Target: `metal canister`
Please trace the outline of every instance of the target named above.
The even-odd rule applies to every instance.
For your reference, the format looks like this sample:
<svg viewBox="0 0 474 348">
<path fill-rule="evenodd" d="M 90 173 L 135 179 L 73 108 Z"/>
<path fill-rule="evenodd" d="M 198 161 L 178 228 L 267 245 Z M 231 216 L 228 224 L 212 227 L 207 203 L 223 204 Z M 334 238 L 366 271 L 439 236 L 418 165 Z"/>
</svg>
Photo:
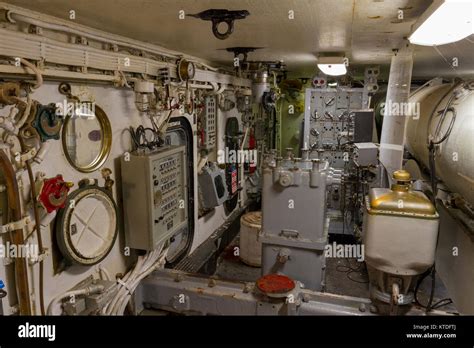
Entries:
<svg viewBox="0 0 474 348">
<path fill-rule="evenodd" d="M 262 215 L 261 210 L 244 214 L 241 218 L 240 239 L 240 257 L 243 262 L 250 266 L 259 267 L 261 266 L 261 261 L 262 245 L 260 240 L 262 223 Z"/>
</svg>

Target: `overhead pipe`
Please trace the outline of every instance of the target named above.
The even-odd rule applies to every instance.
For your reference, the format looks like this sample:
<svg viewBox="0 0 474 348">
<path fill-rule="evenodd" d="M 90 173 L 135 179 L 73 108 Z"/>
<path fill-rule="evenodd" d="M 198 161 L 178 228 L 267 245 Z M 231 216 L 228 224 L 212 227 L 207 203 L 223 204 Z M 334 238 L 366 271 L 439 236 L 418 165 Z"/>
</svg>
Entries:
<svg viewBox="0 0 474 348">
<path fill-rule="evenodd" d="M 101 42 L 106 43 L 117 45 L 125 47 L 130 47 L 142 50 L 146 50 L 145 49 L 151 53 L 159 54 L 166 57 L 176 59 L 178 58 L 178 56 L 169 54 L 164 52 L 157 52 L 148 48 L 143 47 L 142 45 L 138 45 L 127 43 L 123 41 L 106 38 L 96 35 L 96 34 L 78 29 L 71 28 L 61 24 L 48 23 L 44 21 L 35 19 L 22 14 L 16 13 L 16 11 L 8 10 L 7 17 L 12 23 L 21 22 L 32 25 L 49 30 L 72 34 Z"/>
<path fill-rule="evenodd" d="M 210 82 L 210 84 L 212 87 L 211 95 L 218 95 L 222 94 L 225 90 L 227 86 L 228 85 L 223 84 L 219 84 L 215 82 Z"/>
<path fill-rule="evenodd" d="M 33 173 L 30 162 L 26 160 L 26 166 L 30 182 L 31 199 L 33 207 L 35 226 L 39 251 L 41 254 L 44 252 L 41 232 L 41 221 L 39 216 L 39 212 L 37 199 L 37 195 L 35 185 L 35 181 Z M 44 263 L 41 258 L 39 261 L 39 278 L 40 306 L 41 314 L 45 316 L 44 291 Z"/>
<path fill-rule="evenodd" d="M 183 57 L 212 71 L 218 71 L 218 69 L 210 66 L 205 63 L 200 61 L 194 57 L 182 54 L 161 48 L 157 49 L 150 46 L 131 39 L 121 38 L 120 36 L 111 34 L 88 28 L 79 29 L 70 27 L 65 24 L 59 24 L 49 23 L 40 19 L 36 19 L 26 13 L 20 13 L 21 11 L 16 9 L 14 10 L 2 5 L 2 8 L 6 10 L 6 19 L 11 23 L 21 22 L 54 31 L 63 32 L 83 37 L 101 42 L 124 47 L 136 49 L 173 59 L 177 59 Z"/>
<path fill-rule="evenodd" d="M 393 172 L 402 168 L 406 129 L 406 125 L 409 115 L 399 114 L 398 115 L 393 113 L 392 105 L 397 106 L 400 111 L 400 106 L 407 104 L 410 92 L 411 80 L 413 65 L 412 49 L 408 44 L 404 47 L 396 52 L 392 57 L 385 105 L 384 120 L 382 128 L 380 146 L 380 161 L 384 166 L 387 171 L 388 178 L 391 178 Z"/>
</svg>

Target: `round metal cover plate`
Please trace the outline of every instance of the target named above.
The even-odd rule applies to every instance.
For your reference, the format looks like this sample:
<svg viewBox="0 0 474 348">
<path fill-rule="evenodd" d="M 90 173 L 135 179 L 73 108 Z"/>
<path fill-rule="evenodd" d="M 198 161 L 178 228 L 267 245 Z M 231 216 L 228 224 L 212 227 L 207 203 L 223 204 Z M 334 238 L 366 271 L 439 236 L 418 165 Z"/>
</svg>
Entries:
<svg viewBox="0 0 474 348">
<path fill-rule="evenodd" d="M 295 282 L 290 278 L 284 275 L 274 274 L 269 274 L 264 276 L 257 280 L 257 285 L 258 289 L 264 293 L 272 294 L 276 294 L 287 293 L 295 288 Z"/>
</svg>

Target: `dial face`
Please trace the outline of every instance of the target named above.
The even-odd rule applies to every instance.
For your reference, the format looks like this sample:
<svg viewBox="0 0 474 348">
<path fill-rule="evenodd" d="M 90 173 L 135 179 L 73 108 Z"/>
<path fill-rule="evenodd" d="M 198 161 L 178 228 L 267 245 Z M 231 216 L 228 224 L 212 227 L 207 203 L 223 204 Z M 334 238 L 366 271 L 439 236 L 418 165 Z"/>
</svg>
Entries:
<svg viewBox="0 0 474 348">
<path fill-rule="evenodd" d="M 187 74 L 189 79 L 190 77 L 190 79 L 194 77 L 195 73 L 195 67 L 193 63 L 189 62 L 187 66 Z"/>
<path fill-rule="evenodd" d="M 194 78 L 195 72 L 195 67 L 193 63 L 183 59 L 179 62 L 178 69 L 178 73 L 181 80 L 188 80 Z"/>
</svg>

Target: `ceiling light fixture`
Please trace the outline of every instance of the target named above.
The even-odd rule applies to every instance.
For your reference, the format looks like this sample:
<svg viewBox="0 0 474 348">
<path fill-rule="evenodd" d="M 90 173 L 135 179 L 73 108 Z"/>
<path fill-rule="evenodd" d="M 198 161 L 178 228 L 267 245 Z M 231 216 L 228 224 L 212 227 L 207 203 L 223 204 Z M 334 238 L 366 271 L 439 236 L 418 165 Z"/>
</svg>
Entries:
<svg viewBox="0 0 474 348">
<path fill-rule="evenodd" d="M 318 58 L 318 62 L 317 66 L 324 74 L 332 76 L 338 76 L 345 75 L 347 72 L 346 64 L 344 58 L 345 57 L 333 56 L 324 56 Z"/>
<path fill-rule="evenodd" d="M 459 41 L 474 33 L 474 25 L 473 21 L 474 15 L 474 4 L 472 0 L 435 0 L 420 18 L 417 20 L 412 28 L 412 33 L 409 38 L 410 43 L 425 46 L 431 46 L 442 45 Z"/>
</svg>

